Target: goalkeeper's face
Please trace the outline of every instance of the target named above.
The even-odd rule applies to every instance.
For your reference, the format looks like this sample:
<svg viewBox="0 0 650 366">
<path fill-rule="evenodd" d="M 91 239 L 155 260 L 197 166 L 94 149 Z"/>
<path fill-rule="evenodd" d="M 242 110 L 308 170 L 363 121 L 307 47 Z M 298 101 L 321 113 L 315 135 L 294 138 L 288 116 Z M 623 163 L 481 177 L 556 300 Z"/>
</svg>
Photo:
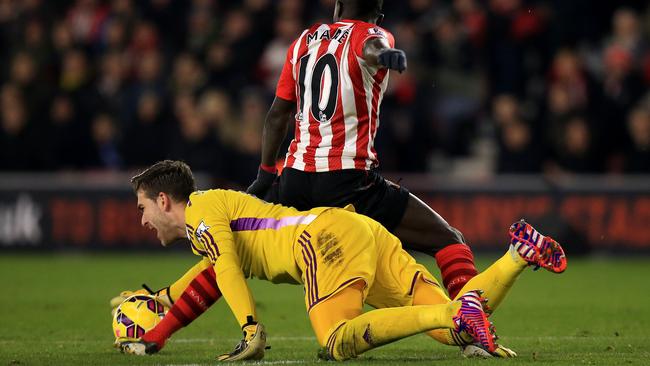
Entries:
<svg viewBox="0 0 650 366">
<path fill-rule="evenodd" d="M 163 246 L 166 246 L 183 237 L 181 234 L 180 238 L 177 228 L 178 224 L 173 221 L 173 216 L 167 212 L 165 199 L 168 199 L 168 196 L 164 198 L 158 197 L 155 200 L 147 197 L 144 192 L 140 191 L 137 194 L 137 202 L 138 208 L 142 215 L 141 220 L 142 226 L 148 229 L 157 231 L 156 232 L 157 237 Z"/>
</svg>

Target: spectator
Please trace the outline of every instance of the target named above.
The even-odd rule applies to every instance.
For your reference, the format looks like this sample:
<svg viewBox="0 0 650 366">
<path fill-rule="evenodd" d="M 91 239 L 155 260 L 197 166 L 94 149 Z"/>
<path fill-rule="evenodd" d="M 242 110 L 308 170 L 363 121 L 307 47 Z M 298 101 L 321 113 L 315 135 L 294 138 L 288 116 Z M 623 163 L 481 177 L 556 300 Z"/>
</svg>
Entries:
<svg viewBox="0 0 650 366">
<path fill-rule="evenodd" d="M 441 137 L 444 143 L 443 147 L 449 155 L 467 155 L 469 146 L 465 142 L 471 140 L 475 131 L 478 112 L 481 102 L 481 83 L 480 76 L 476 67 L 476 55 L 473 51 L 472 46 L 458 19 L 449 13 L 442 13 L 434 23 L 433 30 L 424 49 L 425 55 L 424 60 L 432 66 L 431 75 L 435 84 L 433 106 L 437 123 L 437 135 Z"/>
<path fill-rule="evenodd" d="M 205 77 L 204 72 L 201 66 L 193 56 L 187 52 L 177 57 L 174 63 L 174 68 L 172 78 L 172 89 L 175 94 L 184 94 L 188 93 L 197 95 L 204 85 Z"/>
<path fill-rule="evenodd" d="M 625 129 L 625 120 L 626 112 L 639 101 L 643 94 L 644 89 L 641 77 L 633 67 L 633 61 L 631 53 L 620 46 L 612 45 L 606 50 L 604 55 L 605 73 L 602 85 L 603 99 L 600 105 L 599 114 L 603 120 L 603 132 L 608 138 L 608 143 L 605 147 L 607 152 L 610 153 L 621 151 L 624 145 L 627 141 Z"/>
<path fill-rule="evenodd" d="M 99 49 L 99 53 L 103 53 L 109 51 L 113 51 L 118 52 L 122 51 L 126 48 L 128 41 L 128 35 L 127 24 L 122 18 L 114 17 L 107 21 L 104 27 L 101 38 L 98 43 Z"/>
<path fill-rule="evenodd" d="M 614 14 L 612 20 L 612 33 L 607 41 L 608 46 L 617 46 L 627 51 L 631 56 L 635 64 L 639 61 L 647 49 L 646 41 L 643 36 L 638 14 L 633 10 L 629 8 L 619 8 Z"/>
<path fill-rule="evenodd" d="M 570 117 L 564 125 L 556 141 L 553 160 L 549 166 L 548 172 L 552 174 L 592 174 L 602 172 L 602 161 L 596 153 L 594 144 L 592 131 L 585 117 L 581 115 L 575 115 Z"/>
<path fill-rule="evenodd" d="M 66 52 L 74 47 L 74 41 L 73 37 L 72 32 L 67 23 L 61 21 L 55 23 L 52 29 L 51 36 L 51 40 L 54 50 L 56 57 L 55 62 L 60 64 L 60 60 Z"/>
<path fill-rule="evenodd" d="M 75 49 L 69 49 L 63 56 L 62 68 L 59 80 L 59 86 L 62 91 L 78 94 L 82 94 L 82 91 L 90 86 L 91 78 L 91 72 L 88 65 L 88 60 L 85 54 L 81 50 Z"/>
<path fill-rule="evenodd" d="M 519 174 L 524 173 L 530 174 L 539 172 L 542 166 L 543 154 L 540 145 L 533 142 L 531 127 L 526 123 L 517 119 L 516 121 L 504 124 L 499 128 L 500 136 L 499 138 L 500 146 L 497 163 L 497 172 L 509 174 L 515 173 Z"/>
<path fill-rule="evenodd" d="M 118 132 L 114 118 L 109 113 L 99 113 L 93 118 L 91 126 L 92 152 L 89 167 L 94 169 L 105 170 L 117 170 L 123 167 L 123 161 L 119 147 L 119 141 Z"/>
<path fill-rule="evenodd" d="M 128 52 L 130 59 L 137 60 L 147 53 L 154 51 L 158 51 L 160 47 L 160 38 L 157 30 L 152 23 L 143 21 L 135 23 L 131 40 L 131 41 L 128 47 Z"/>
<path fill-rule="evenodd" d="M 635 174 L 650 174 L 650 111 L 646 108 L 640 107 L 633 110 L 628 117 L 628 132 L 632 143 L 628 145 L 625 156 L 625 172 Z"/>
<path fill-rule="evenodd" d="M 30 109 L 39 110 L 45 109 L 47 104 L 48 92 L 43 84 L 38 82 L 37 66 L 32 56 L 25 52 L 17 52 L 13 58 L 11 66 L 11 82 L 20 89 L 24 102 Z"/>
<path fill-rule="evenodd" d="M 189 16 L 189 20 L 186 44 L 189 51 L 195 54 L 202 54 L 206 49 L 209 43 L 216 38 L 217 30 L 216 18 L 210 6 L 205 7 L 200 7 L 196 9 L 192 9 Z"/>
<path fill-rule="evenodd" d="M 34 131 L 29 124 L 26 108 L 18 90 L 14 87 L 6 86 L 2 89 L 0 117 L 0 171 L 20 171 L 42 169 L 45 167 L 44 158 L 41 154 L 44 141 L 38 139 Z"/>
<path fill-rule="evenodd" d="M 84 169 L 89 163 L 87 160 L 90 153 L 90 137 L 87 129 L 81 123 L 77 109 L 69 95 L 62 93 L 53 98 L 49 111 L 48 142 L 49 168 L 53 170 L 61 170 Z"/>
<path fill-rule="evenodd" d="M 173 127 L 172 138 L 168 150 L 170 158 L 183 160 L 198 171 L 211 172 L 224 172 L 222 164 L 228 161 L 228 156 L 221 153 L 219 144 L 214 132 L 214 128 L 197 112 L 194 99 L 191 94 L 186 93 L 177 95 L 175 100 L 174 113 L 177 124 Z"/>
<path fill-rule="evenodd" d="M 276 84 L 283 66 L 287 51 L 292 41 L 298 37 L 301 31 L 301 25 L 298 19 L 292 17 L 280 16 L 275 22 L 275 36 L 271 42 L 267 45 L 261 59 L 259 67 L 263 76 L 262 77 L 269 92 L 274 93 Z"/>
<path fill-rule="evenodd" d="M 136 117 L 134 123 L 128 127 L 125 134 L 123 148 L 125 165 L 130 168 L 145 167 L 165 158 L 166 154 L 165 150 L 170 138 L 169 126 L 165 118 L 165 112 L 163 102 L 159 95 L 152 92 L 146 92 L 140 96 L 137 107 Z"/>
<path fill-rule="evenodd" d="M 127 106 L 127 92 L 126 75 L 128 66 L 123 53 L 116 51 L 110 51 L 101 58 L 101 68 L 98 76 L 93 85 L 95 110 L 100 109 L 110 113 L 118 118 L 118 125 L 122 125 L 128 119 Z"/>
<path fill-rule="evenodd" d="M 232 169 L 229 176 L 233 181 L 243 186 L 249 183 L 255 176 L 255 172 L 259 162 L 259 157 L 261 153 L 262 141 L 262 137 L 259 132 L 263 127 L 264 120 L 267 110 L 268 104 L 260 90 L 247 90 L 242 93 L 241 109 L 238 115 L 241 116 L 238 125 L 236 148 L 236 152 L 235 156 L 237 169 Z"/>
<path fill-rule="evenodd" d="M 224 91 L 217 89 L 209 89 L 203 94 L 199 103 L 199 111 L 208 124 L 215 128 L 220 144 L 231 150 L 236 149 L 240 143 L 239 138 L 239 123 L 233 119 L 232 104 L 232 100 Z"/>
<path fill-rule="evenodd" d="M 109 10 L 97 0 L 76 0 L 74 5 L 68 12 L 67 21 L 70 27 L 73 36 L 76 41 L 86 45 L 90 44 L 98 39 L 102 25 L 106 18 Z"/>
</svg>

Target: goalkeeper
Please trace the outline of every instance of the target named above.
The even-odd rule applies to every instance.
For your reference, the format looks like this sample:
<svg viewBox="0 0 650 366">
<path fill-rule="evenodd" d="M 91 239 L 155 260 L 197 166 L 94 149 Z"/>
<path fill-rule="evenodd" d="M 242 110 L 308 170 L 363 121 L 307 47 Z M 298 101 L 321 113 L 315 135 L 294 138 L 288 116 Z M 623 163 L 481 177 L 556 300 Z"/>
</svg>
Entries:
<svg viewBox="0 0 650 366">
<path fill-rule="evenodd" d="M 442 343 L 475 342 L 489 352 L 499 352 L 484 311 L 491 312 L 496 308 L 525 267 L 532 264 L 559 273 L 566 269 L 566 260 L 561 247 L 555 241 L 540 234 L 524 222 L 514 223 L 510 230 L 511 240 L 508 252 L 485 271 L 468 282 L 455 301 L 451 301 L 432 275 L 401 248 L 400 241 L 374 220 L 341 208 L 317 208 L 307 211 L 267 203 L 244 193 L 222 190 L 196 191 L 192 172 L 185 163 L 163 160 L 131 179 L 142 215 L 142 225 L 157 232 L 158 239 L 165 245 L 187 236 L 195 253 L 205 257 L 198 268 L 213 268 L 214 284 L 207 275 L 198 280 L 199 292 L 210 289 L 221 292 L 244 332 L 244 338 L 232 352 L 220 356 L 219 360 L 261 359 L 264 354 L 266 334 L 257 317 L 253 297 L 244 278 L 252 276 L 278 283 L 304 284 L 306 308 L 318 341 L 323 348 L 322 357 L 338 360 L 353 358 L 370 349 L 424 331 Z M 140 354 L 157 352 L 159 344 L 143 340 L 123 340 L 120 345 L 124 352 Z M 364 302 L 378 309 L 362 314 Z"/>
</svg>

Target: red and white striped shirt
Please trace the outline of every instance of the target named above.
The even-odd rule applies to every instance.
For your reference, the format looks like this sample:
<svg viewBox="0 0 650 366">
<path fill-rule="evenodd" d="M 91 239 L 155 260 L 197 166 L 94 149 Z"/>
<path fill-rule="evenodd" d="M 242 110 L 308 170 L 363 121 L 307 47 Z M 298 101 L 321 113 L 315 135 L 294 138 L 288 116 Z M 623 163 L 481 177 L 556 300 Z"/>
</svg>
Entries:
<svg viewBox="0 0 650 366">
<path fill-rule="evenodd" d="M 390 46 L 394 48 L 394 38 L 389 32 L 373 24 L 354 20 L 343 20 L 333 24 L 316 24 L 304 31 L 301 35 L 289 48 L 275 94 L 284 100 L 295 101 L 297 105 L 295 134 L 286 157 L 285 166 L 308 172 L 319 172 L 352 169 L 369 170 L 379 164 L 374 147 L 374 140 L 379 124 L 379 109 L 388 81 L 388 69 L 367 65 L 363 57 L 363 46 L 368 39 L 378 37 L 386 38 Z"/>
</svg>

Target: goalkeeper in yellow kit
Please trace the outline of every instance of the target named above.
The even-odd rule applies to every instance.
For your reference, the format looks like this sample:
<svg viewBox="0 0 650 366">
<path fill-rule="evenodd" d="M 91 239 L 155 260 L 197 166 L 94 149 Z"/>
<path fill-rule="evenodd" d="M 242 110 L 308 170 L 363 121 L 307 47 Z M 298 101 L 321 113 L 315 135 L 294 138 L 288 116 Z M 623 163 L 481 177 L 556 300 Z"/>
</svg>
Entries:
<svg viewBox="0 0 650 366">
<path fill-rule="evenodd" d="M 560 245 L 548 237 L 544 237 L 523 221 L 513 224 L 510 231 L 512 238 L 508 252 L 485 271 L 468 282 L 455 301 L 450 300 L 432 275 L 403 250 L 400 241 L 374 220 L 354 213 L 352 208 L 316 208 L 306 211 L 268 203 L 244 193 L 227 190 L 196 191 L 191 169 L 182 162 L 166 160 L 155 164 L 131 180 L 142 216 L 142 225 L 155 231 L 163 246 L 185 236 L 190 240 L 193 251 L 213 266 L 218 288 L 244 331 L 244 338 L 232 352 L 219 356 L 219 360 L 261 359 L 264 354 L 266 333 L 257 316 L 253 296 L 246 282 L 246 277 L 255 277 L 277 283 L 304 284 L 306 308 L 317 339 L 323 350 L 321 357 L 337 360 L 353 358 L 370 349 L 423 331 L 442 343 L 455 345 L 460 341 L 475 342 L 488 352 L 508 352 L 495 344 L 495 336 L 486 315 L 496 308 L 518 276 L 527 265 L 536 265 L 558 273 L 566 269 L 566 259 Z M 140 354 L 157 352 L 157 348 L 141 340 L 125 340 L 119 345 L 124 352 Z M 362 314 L 364 302 L 378 309 Z"/>
</svg>

